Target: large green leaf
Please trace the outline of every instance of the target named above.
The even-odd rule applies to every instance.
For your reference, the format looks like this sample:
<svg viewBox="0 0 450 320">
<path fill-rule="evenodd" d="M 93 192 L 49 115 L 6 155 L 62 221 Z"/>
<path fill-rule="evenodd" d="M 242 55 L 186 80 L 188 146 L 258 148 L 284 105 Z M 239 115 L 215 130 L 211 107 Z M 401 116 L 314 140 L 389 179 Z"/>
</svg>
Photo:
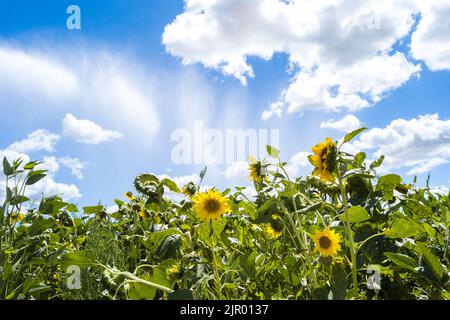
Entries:
<svg viewBox="0 0 450 320">
<path fill-rule="evenodd" d="M 442 278 L 446 272 L 446 270 L 440 261 L 433 252 L 429 249 L 428 249 L 426 244 L 418 242 L 414 247 L 414 250 L 418 253 L 423 255 L 427 263 L 435 275 L 440 279 L 442 279 Z"/>
<path fill-rule="evenodd" d="M 86 267 L 91 266 L 95 263 L 95 259 L 94 255 L 91 251 L 87 250 L 81 250 L 83 251 L 74 252 L 70 252 L 64 255 L 61 260 L 61 265 L 65 270 L 68 266 L 75 265 L 81 267 Z"/>
<path fill-rule="evenodd" d="M 343 268 L 338 266 L 334 268 L 332 278 L 331 285 L 332 283 L 331 289 L 333 296 L 333 300 L 345 300 L 347 291 L 347 277 L 345 272 Z"/>
<path fill-rule="evenodd" d="M 413 221 L 400 218 L 395 220 L 390 228 L 384 231 L 384 233 L 387 237 L 392 238 L 405 238 L 414 236 L 418 234 L 420 230 L 420 226 L 419 226 Z"/>
<path fill-rule="evenodd" d="M 360 206 L 353 206 L 349 208 L 348 209 L 349 222 L 352 223 L 358 223 L 366 221 L 370 219 L 371 218 L 369 214 L 366 209 Z M 346 218 L 345 213 L 340 215 L 340 220 L 344 222 L 346 222 Z"/>
<path fill-rule="evenodd" d="M 280 159 L 280 151 L 276 148 L 272 146 L 268 145 L 266 145 L 266 149 L 269 156 L 276 159 Z"/>
<path fill-rule="evenodd" d="M 378 183 L 375 190 L 379 191 L 379 190 L 383 191 L 385 200 L 392 200 L 394 195 L 394 189 L 401 183 L 402 179 L 401 177 L 395 174 L 388 174 L 390 175 L 386 175 L 379 178 Z"/>
<path fill-rule="evenodd" d="M 171 191 L 176 193 L 180 193 L 181 192 L 179 188 L 175 182 L 167 178 L 163 178 L 165 179 L 161 180 L 161 184 L 165 186 Z"/>
<path fill-rule="evenodd" d="M 13 169 L 10 164 L 6 157 L 4 157 L 3 160 L 3 171 L 5 175 L 5 176 L 9 176 L 9 175 L 13 174 Z"/>
<path fill-rule="evenodd" d="M 404 254 L 389 252 L 385 252 L 384 255 L 388 258 L 394 263 L 399 266 L 415 272 L 417 271 L 418 264 L 417 261 L 410 257 Z"/>
</svg>

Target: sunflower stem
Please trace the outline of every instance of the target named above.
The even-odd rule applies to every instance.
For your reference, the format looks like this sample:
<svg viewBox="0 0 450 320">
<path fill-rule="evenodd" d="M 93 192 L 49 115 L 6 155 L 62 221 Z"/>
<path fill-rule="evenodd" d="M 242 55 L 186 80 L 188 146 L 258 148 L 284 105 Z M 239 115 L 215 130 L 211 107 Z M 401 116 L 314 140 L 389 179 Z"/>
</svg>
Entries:
<svg viewBox="0 0 450 320">
<path fill-rule="evenodd" d="M 300 243 L 301 249 L 307 252 L 307 254 L 305 254 L 306 260 L 309 266 L 313 265 L 309 254 L 309 250 L 306 244 L 307 242 L 307 237 L 306 233 L 302 230 L 302 235 L 301 237 L 294 221 L 291 216 L 287 213 L 286 215 L 295 235 Z M 292 184 L 291 180 L 287 172 L 279 162 L 279 166 L 284 173 L 287 179 L 289 188 L 290 189 L 291 197 L 295 214 L 298 211 L 295 199 L 295 195 L 293 191 Z M 318 288 L 318 282 L 316 276 L 315 270 L 311 271 L 311 276 L 314 288 Z"/>
<path fill-rule="evenodd" d="M 342 200 L 344 208 L 345 221 L 350 247 L 350 251 L 352 266 L 352 272 L 353 286 L 356 293 L 358 290 L 357 271 L 356 254 L 354 245 L 353 234 L 349 220 L 348 205 L 348 201 L 344 183 L 342 182 L 342 178 L 340 173 L 338 169 L 338 175 L 339 185 L 342 197 Z"/>
<path fill-rule="evenodd" d="M 212 220 L 210 220 L 210 229 L 211 227 L 210 236 L 210 243 L 212 255 L 212 265 L 215 281 L 214 280 L 215 284 L 217 293 L 219 299 L 223 299 L 223 296 L 221 291 L 220 278 L 217 268 L 217 261 L 216 257 L 215 248 L 213 240 L 213 231 Z"/>
</svg>

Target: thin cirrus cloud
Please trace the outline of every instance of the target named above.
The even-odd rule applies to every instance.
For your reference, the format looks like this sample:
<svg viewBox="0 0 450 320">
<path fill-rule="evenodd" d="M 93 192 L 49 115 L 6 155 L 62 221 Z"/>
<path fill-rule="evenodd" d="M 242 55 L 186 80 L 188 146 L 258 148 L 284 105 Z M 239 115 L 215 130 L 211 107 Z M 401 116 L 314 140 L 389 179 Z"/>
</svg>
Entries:
<svg viewBox="0 0 450 320">
<path fill-rule="evenodd" d="M 450 35 L 447 14 L 450 10 L 450 1 L 392 0 L 322 1 L 296 0 L 289 1 L 267 0 L 251 0 L 243 2 L 238 0 L 186 0 L 184 12 L 177 16 L 174 21 L 166 26 L 163 36 L 163 42 L 168 53 L 181 58 L 184 64 L 202 63 L 205 67 L 219 70 L 226 75 L 234 76 L 244 84 L 255 75 L 252 66 L 247 62 L 248 57 L 254 56 L 269 60 L 276 53 L 287 53 L 291 69 L 294 73 L 290 83 L 278 100 L 290 113 L 301 113 L 307 110 L 324 111 L 356 111 L 370 106 L 381 100 L 391 91 L 403 85 L 413 77 L 419 75 L 422 69 L 419 63 L 409 59 L 409 53 L 401 52 L 394 48 L 400 41 L 407 42 L 412 32 L 411 51 L 414 58 L 424 62 L 430 70 L 449 70 L 450 53 Z M 264 120 L 281 113 L 279 105 L 274 104 L 261 115 Z M 248 23 L 248 16 L 252 16 L 252 23 Z"/>
<path fill-rule="evenodd" d="M 63 133 L 62 131 L 63 136 L 67 136 L 74 139 L 78 142 L 88 144 L 99 144 L 99 143 L 111 141 L 122 138 L 124 136 L 119 132 L 105 129 L 100 126 L 92 121 L 88 120 L 82 120 L 78 119 L 73 115 L 69 113 L 64 118 L 62 121 Z"/>
<path fill-rule="evenodd" d="M 60 46 L 51 51 L 46 50 L 35 44 L 27 46 L 17 45 L 13 46 L 0 42 L 0 93 L 10 101 L 15 102 L 22 108 L 33 107 L 38 104 L 49 110 L 56 110 L 62 106 L 68 109 L 81 112 L 90 118 L 102 118 L 110 125 L 115 127 L 122 132 L 133 137 L 146 137 L 144 141 L 151 142 L 159 130 L 159 117 L 156 111 L 153 93 L 154 79 L 147 73 L 140 72 L 139 68 L 132 63 L 130 59 L 113 54 L 107 50 L 92 50 L 92 48 L 65 48 Z"/>
</svg>

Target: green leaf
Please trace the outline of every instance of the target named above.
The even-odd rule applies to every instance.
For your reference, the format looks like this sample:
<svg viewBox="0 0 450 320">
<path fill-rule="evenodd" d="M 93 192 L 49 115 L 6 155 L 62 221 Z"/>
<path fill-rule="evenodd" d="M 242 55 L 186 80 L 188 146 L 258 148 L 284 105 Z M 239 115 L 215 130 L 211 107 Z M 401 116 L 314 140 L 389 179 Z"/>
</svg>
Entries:
<svg viewBox="0 0 450 320">
<path fill-rule="evenodd" d="M 355 155 L 354 159 L 355 167 L 360 167 L 364 162 L 366 158 L 366 153 L 362 152 L 359 152 L 359 153 Z"/>
<path fill-rule="evenodd" d="M 210 233 L 211 232 L 210 225 L 209 223 L 201 223 L 201 224 L 198 228 L 198 238 L 209 245 L 213 242 L 213 244 L 216 244 L 219 239 L 222 232 L 225 227 L 226 223 L 223 219 L 220 220 L 212 221 L 213 232 L 212 239 L 213 240 L 211 240 Z"/>
<path fill-rule="evenodd" d="M 167 178 L 163 178 L 165 179 L 161 180 L 161 184 L 167 187 L 171 191 L 176 193 L 180 193 L 181 192 L 179 188 L 175 182 Z"/>
<path fill-rule="evenodd" d="M 377 191 L 381 191 L 380 190 L 384 192 L 384 196 L 382 197 L 386 200 L 392 200 L 394 195 L 394 189 L 402 182 L 402 178 L 398 175 L 394 174 L 388 174 L 390 175 L 386 175 L 379 178 L 376 188 Z"/>
<path fill-rule="evenodd" d="M 97 206 L 89 206 L 83 207 L 83 209 L 84 213 L 89 215 L 99 213 L 99 212 L 104 210 L 105 209 L 103 205 L 99 205 Z"/>
<path fill-rule="evenodd" d="M 69 204 L 66 208 L 67 211 L 70 212 L 79 212 L 79 211 L 78 207 L 73 204 Z"/>
<path fill-rule="evenodd" d="M 274 147 L 270 146 L 271 145 L 266 145 L 266 149 L 269 156 L 271 156 L 271 157 L 276 159 L 280 159 L 280 151 Z"/>
<path fill-rule="evenodd" d="M 413 221 L 408 220 L 400 218 L 393 222 L 392 226 L 388 229 L 383 232 L 387 237 L 395 239 L 396 238 L 405 238 L 414 236 L 418 234 L 419 232 L 419 226 Z"/>
<path fill-rule="evenodd" d="M 333 271 L 332 282 L 331 290 L 333 294 L 333 300 L 344 300 L 346 299 L 347 287 L 347 279 L 346 274 L 343 268 L 341 267 L 335 267 Z"/>
<path fill-rule="evenodd" d="M 418 242 L 414 247 L 414 250 L 418 253 L 423 255 L 427 263 L 433 272 L 438 278 L 438 279 L 442 279 L 442 278 L 446 272 L 446 271 L 439 259 L 435 256 L 431 250 L 427 248 L 426 244 Z"/>
<path fill-rule="evenodd" d="M 16 196 L 10 199 L 10 204 L 13 205 L 18 205 L 25 202 L 29 201 L 29 198 L 26 197 L 21 195 L 17 195 L 19 196 Z"/>
<path fill-rule="evenodd" d="M 67 269 L 68 266 L 75 265 L 81 267 L 87 267 L 92 266 L 95 262 L 95 258 L 92 252 L 88 250 L 82 250 L 82 251 L 66 253 L 62 258 L 60 263 L 63 269 Z"/>
<path fill-rule="evenodd" d="M 416 272 L 416 268 L 418 267 L 418 263 L 412 258 L 406 255 L 398 253 L 389 252 L 385 252 L 384 255 L 388 258 L 395 264 L 406 269 Z"/>
<path fill-rule="evenodd" d="M 42 171 L 38 172 L 37 171 L 29 174 L 26 180 L 26 185 L 32 185 L 36 183 L 42 179 L 46 177 L 46 174 L 41 172 Z"/>
<path fill-rule="evenodd" d="M 366 209 L 360 206 L 353 206 L 348 209 L 349 222 L 352 223 L 358 223 L 369 220 L 371 218 L 369 214 Z M 346 222 L 346 218 L 345 213 L 340 215 L 340 220 L 344 222 Z"/>
<path fill-rule="evenodd" d="M 13 170 L 11 166 L 6 157 L 4 157 L 3 160 L 3 171 L 5 176 L 8 176 L 13 174 Z"/>
<path fill-rule="evenodd" d="M 181 245 L 181 235 L 179 234 L 173 234 L 175 235 L 170 235 L 165 238 L 158 246 L 154 251 L 154 253 L 157 257 L 160 260 L 164 260 L 170 258 L 176 258 L 177 254 L 178 251 Z"/>
<path fill-rule="evenodd" d="M 383 155 L 378 158 L 378 159 L 371 163 L 370 168 L 373 169 L 377 168 L 377 167 L 381 166 L 384 161 L 385 157 L 384 155 Z"/>
<path fill-rule="evenodd" d="M 353 131 L 353 132 L 347 134 L 344 138 L 343 144 L 349 142 L 355 138 L 356 136 L 362 132 L 367 130 L 368 129 L 364 127 Z"/>
<path fill-rule="evenodd" d="M 207 166 L 205 166 L 205 168 L 201 171 L 199 177 L 200 175 L 200 179 L 202 182 L 207 172 Z"/>
<path fill-rule="evenodd" d="M 156 292 L 156 288 L 137 282 L 130 283 L 130 287 L 127 293 L 128 293 L 128 297 L 132 300 L 153 300 L 155 296 Z M 140 278 L 144 280 L 151 281 L 151 277 L 147 276 L 141 276 Z"/>
</svg>

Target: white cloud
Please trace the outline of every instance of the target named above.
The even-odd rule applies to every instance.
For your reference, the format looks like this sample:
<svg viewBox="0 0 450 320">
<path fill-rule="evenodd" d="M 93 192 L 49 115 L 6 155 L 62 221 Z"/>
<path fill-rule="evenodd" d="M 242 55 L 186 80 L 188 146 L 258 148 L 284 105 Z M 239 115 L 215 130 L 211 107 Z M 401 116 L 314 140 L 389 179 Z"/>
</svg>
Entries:
<svg viewBox="0 0 450 320">
<path fill-rule="evenodd" d="M 352 115 L 348 115 L 338 120 L 331 119 L 327 121 L 320 124 L 320 128 L 327 129 L 332 129 L 344 132 L 350 132 L 357 129 L 361 127 L 361 123 L 360 121 L 356 116 Z"/>
<path fill-rule="evenodd" d="M 361 134 L 360 138 L 352 143 L 345 146 L 344 150 L 355 153 L 361 150 L 369 151 L 374 159 L 375 158 L 385 154 L 385 161 L 383 165 L 383 170 L 387 170 L 401 168 L 405 168 L 409 169 L 408 174 L 413 175 L 427 172 L 436 167 L 450 162 L 450 120 L 441 120 L 438 115 L 424 115 L 410 120 L 400 119 L 392 121 L 389 125 L 384 128 L 375 128 Z"/>
<path fill-rule="evenodd" d="M 82 162 L 77 158 L 66 157 L 62 158 L 59 158 L 58 161 L 64 166 L 70 169 L 71 170 L 71 174 L 74 176 L 78 179 L 83 179 L 83 175 L 82 171 L 85 167 L 83 162 Z"/>
<path fill-rule="evenodd" d="M 307 152 L 299 152 L 290 159 L 285 169 L 286 169 L 287 172 L 291 177 L 295 178 L 299 175 L 300 171 L 300 168 L 308 166 L 310 164 L 308 159 L 309 153 Z"/>
<path fill-rule="evenodd" d="M 62 96 L 66 98 L 74 96 L 79 89 L 79 83 L 77 77 L 69 70 L 64 66 L 56 62 L 48 56 L 44 56 L 36 53 L 32 53 L 5 46 L 0 46 L 0 87 L 11 90 L 18 94 L 33 96 L 39 96 L 44 95 L 52 101 L 57 100 Z"/>
<path fill-rule="evenodd" d="M 286 105 L 289 112 L 301 112 L 307 110 L 327 110 L 338 111 L 344 109 L 352 111 L 367 107 L 377 102 L 392 90 L 402 85 L 412 77 L 420 72 L 420 66 L 409 61 L 404 54 L 393 49 L 396 43 L 409 35 L 416 21 L 414 17 L 424 9 L 423 0 L 358 0 L 349 2 L 344 0 L 328 1 L 294 0 L 290 1 L 268 0 L 186 0 L 184 11 L 170 24 L 166 26 L 163 36 L 163 43 L 170 54 L 181 57 L 184 64 L 202 63 L 206 67 L 220 70 L 227 75 L 233 75 L 245 85 L 248 77 L 254 77 L 254 71 L 247 61 L 248 57 L 254 56 L 269 60 L 278 51 L 288 55 L 291 66 L 295 73 L 290 85 L 283 93 L 279 102 Z M 281 113 L 279 104 L 275 104 L 263 113 L 262 118 L 267 119 Z"/>
<path fill-rule="evenodd" d="M 27 187 L 25 195 L 35 202 L 40 200 L 41 196 L 60 195 L 63 199 L 68 200 L 80 198 L 81 193 L 76 185 L 57 182 L 54 177 L 60 168 L 60 160 L 54 156 L 44 156 L 42 162 L 35 168 L 41 170 L 48 170 L 46 177 L 34 184 Z M 51 152 L 54 148 L 54 144 L 58 141 L 59 137 L 44 130 L 38 130 L 28 135 L 26 139 L 13 143 L 6 149 L 0 151 L 0 159 L 7 158 L 10 163 L 20 158 L 23 160 L 22 164 L 28 163 L 32 158 L 25 152 L 44 151 Z M 0 177 L 0 203 L 4 198 L 4 188 L 5 178 L 1 172 Z"/>
<path fill-rule="evenodd" d="M 89 144 L 97 144 L 114 140 L 121 138 L 122 134 L 116 131 L 105 130 L 100 126 L 93 122 L 89 120 L 80 120 L 76 118 L 76 117 L 69 113 L 64 118 L 62 122 L 63 130 L 63 135 L 68 136 L 74 139 L 79 142 Z"/>
<path fill-rule="evenodd" d="M 52 177 L 48 176 L 34 185 L 29 186 L 26 193 L 27 197 L 37 200 L 39 200 L 41 196 L 59 195 L 66 201 L 74 199 L 81 198 L 82 196 L 77 186 L 70 184 L 56 182 Z"/>
<path fill-rule="evenodd" d="M 424 5 L 421 15 L 421 19 L 416 30 L 412 36 L 411 45 L 411 51 L 414 58 L 424 61 L 430 70 L 434 71 L 445 70 L 450 70 L 450 0 L 428 0 Z"/>
<path fill-rule="evenodd" d="M 270 119 L 271 117 L 275 115 L 281 118 L 283 106 L 283 103 L 279 102 L 272 103 L 268 109 L 263 111 L 261 118 L 261 119 L 265 121 Z"/>
<path fill-rule="evenodd" d="M 232 178 L 248 178 L 249 174 L 249 166 L 248 162 L 244 161 L 237 161 L 228 165 L 225 171 L 225 176 L 227 179 Z"/>
<path fill-rule="evenodd" d="M 57 158 L 53 156 L 44 156 L 43 161 L 43 163 L 38 166 L 40 170 L 48 170 L 48 174 L 52 175 L 59 171 L 60 167 L 59 163 Z"/>
<path fill-rule="evenodd" d="M 48 132 L 47 130 L 39 129 L 29 134 L 27 138 L 23 140 L 14 143 L 9 146 L 8 149 L 16 152 L 23 153 L 34 152 L 44 150 L 49 152 L 53 152 L 55 144 L 59 141 L 60 137 L 59 135 Z"/>
</svg>

